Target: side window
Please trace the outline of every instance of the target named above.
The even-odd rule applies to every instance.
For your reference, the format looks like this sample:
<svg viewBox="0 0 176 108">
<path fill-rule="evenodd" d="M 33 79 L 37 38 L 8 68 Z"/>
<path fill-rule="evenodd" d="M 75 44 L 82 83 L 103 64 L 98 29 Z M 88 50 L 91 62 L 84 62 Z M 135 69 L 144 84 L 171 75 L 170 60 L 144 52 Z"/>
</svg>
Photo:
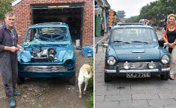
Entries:
<svg viewBox="0 0 176 108">
<path fill-rule="evenodd" d="M 34 38 L 34 33 L 35 35 L 34 30 L 35 29 L 29 29 L 27 34 L 27 38 L 25 42 L 31 42 Z"/>
<path fill-rule="evenodd" d="M 35 34 L 36 29 L 33 29 L 31 30 L 30 41 L 34 40 L 35 37 L 36 39 Z"/>
<path fill-rule="evenodd" d="M 25 42 L 30 42 L 30 38 L 31 30 L 30 28 L 27 32 L 27 38 Z"/>
</svg>

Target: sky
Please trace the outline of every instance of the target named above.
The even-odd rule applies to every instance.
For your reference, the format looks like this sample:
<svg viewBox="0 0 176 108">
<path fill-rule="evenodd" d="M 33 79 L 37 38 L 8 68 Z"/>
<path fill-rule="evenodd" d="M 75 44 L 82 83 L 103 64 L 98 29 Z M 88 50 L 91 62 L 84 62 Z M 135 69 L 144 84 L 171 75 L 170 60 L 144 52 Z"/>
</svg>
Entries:
<svg viewBox="0 0 176 108">
<path fill-rule="evenodd" d="M 107 0 L 111 7 L 111 9 L 115 10 L 113 11 L 124 10 L 125 12 L 125 18 L 128 18 L 132 16 L 138 16 L 140 13 L 140 9 L 144 6 L 148 4 L 150 4 L 150 2 L 157 1 L 159 0 Z"/>
</svg>

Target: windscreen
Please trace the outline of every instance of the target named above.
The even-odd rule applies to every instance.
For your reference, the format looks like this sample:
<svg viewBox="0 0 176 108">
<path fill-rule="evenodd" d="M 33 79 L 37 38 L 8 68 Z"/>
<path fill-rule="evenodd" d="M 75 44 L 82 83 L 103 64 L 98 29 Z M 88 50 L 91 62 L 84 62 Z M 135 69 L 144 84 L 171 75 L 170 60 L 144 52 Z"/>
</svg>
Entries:
<svg viewBox="0 0 176 108">
<path fill-rule="evenodd" d="M 27 39 L 31 38 L 30 39 L 30 41 L 36 40 L 43 41 L 63 41 L 68 40 L 67 32 L 65 27 L 42 27 L 40 28 L 35 28 L 29 29 L 28 33 L 28 37 Z"/>
<path fill-rule="evenodd" d="M 146 42 L 150 43 L 151 42 L 155 42 L 157 41 L 156 36 L 153 29 L 145 28 L 123 28 L 121 29 L 116 29 L 112 30 L 111 37 L 111 42 Z"/>
</svg>

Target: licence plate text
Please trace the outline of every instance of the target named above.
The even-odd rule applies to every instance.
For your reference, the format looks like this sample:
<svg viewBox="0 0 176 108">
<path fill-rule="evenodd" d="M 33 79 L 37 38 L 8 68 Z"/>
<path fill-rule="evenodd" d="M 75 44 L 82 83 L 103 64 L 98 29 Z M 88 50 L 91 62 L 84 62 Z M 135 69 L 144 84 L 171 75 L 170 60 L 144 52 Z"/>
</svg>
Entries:
<svg viewBox="0 0 176 108">
<path fill-rule="evenodd" d="M 146 78 L 151 77 L 151 73 L 127 73 L 126 76 L 128 78 Z"/>
</svg>

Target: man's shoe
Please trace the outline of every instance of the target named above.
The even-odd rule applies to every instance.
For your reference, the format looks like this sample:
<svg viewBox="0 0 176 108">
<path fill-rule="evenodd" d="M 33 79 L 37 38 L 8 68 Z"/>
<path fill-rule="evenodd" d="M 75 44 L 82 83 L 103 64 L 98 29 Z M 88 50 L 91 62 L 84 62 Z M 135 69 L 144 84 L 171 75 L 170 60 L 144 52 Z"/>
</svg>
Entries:
<svg viewBox="0 0 176 108">
<path fill-rule="evenodd" d="M 9 101 L 10 108 L 11 107 L 15 107 L 16 105 L 15 98 L 13 97 L 11 97 Z"/>
<path fill-rule="evenodd" d="M 14 96 L 19 96 L 22 95 L 18 92 L 14 92 Z"/>
</svg>

